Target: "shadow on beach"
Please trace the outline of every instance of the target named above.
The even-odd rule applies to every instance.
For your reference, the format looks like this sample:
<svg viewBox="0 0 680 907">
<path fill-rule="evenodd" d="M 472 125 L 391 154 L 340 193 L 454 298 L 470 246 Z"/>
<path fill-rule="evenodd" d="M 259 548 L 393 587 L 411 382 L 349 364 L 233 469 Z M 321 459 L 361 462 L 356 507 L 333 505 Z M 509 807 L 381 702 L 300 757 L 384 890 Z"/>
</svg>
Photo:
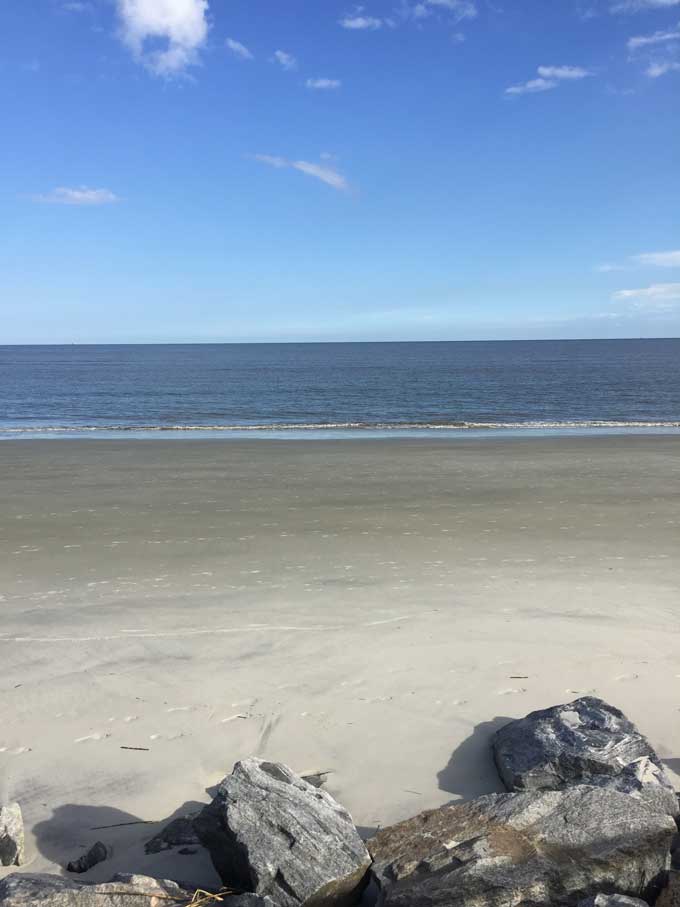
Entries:
<svg viewBox="0 0 680 907">
<path fill-rule="evenodd" d="M 175 818 L 195 814 L 206 804 L 188 801 L 162 821 L 149 821 L 113 807 L 67 804 L 57 807 L 50 818 L 38 823 L 33 829 L 36 848 L 43 857 L 55 865 L 54 871 L 59 871 L 62 875 L 82 881 L 108 881 L 116 873 L 137 873 L 182 882 L 195 887 L 219 887 L 219 882 L 207 852 L 201 847 L 189 848 L 193 853 L 180 855 L 177 848 L 147 855 L 143 846 Z M 108 858 L 83 874 L 72 874 L 65 870 L 67 863 L 80 857 L 97 841 L 102 841 L 109 853 Z"/>
<path fill-rule="evenodd" d="M 439 789 L 458 796 L 465 801 L 484 794 L 502 792 L 506 790 L 498 774 L 492 755 L 491 740 L 494 733 L 500 728 L 510 722 L 511 718 L 498 716 L 492 720 L 476 725 L 471 735 L 466 739 L 453 751 L 447 764 L 437 775 Z"/>
</svg>

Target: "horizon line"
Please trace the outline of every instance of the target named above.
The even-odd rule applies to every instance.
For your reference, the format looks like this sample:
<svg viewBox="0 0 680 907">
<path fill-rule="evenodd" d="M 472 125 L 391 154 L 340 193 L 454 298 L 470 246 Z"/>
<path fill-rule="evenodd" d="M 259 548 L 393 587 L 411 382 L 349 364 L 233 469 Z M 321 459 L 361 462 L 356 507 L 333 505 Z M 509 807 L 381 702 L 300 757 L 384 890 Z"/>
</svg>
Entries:
<svg viewBox="0 0 680 907">
<path fill-rule="evenodd" d="M 225 346 L 268 345 L 307 345 L 394 344 L 416 343 L 423 344 L 474 343 L 518 343 L 583 342 L 680 341 L 680 336 L 628 336 L 626 337 L 567 337 L 523 338 L 492 338 L 433 340 L 428 339 L 388 340 L 250 340 L 234 341 L 219 340 L 183 341 L 112 341 L 20 342 L 0 343 L 0 348 L 15 347 L 65 347 L 80 346 L 84 347 L 103 346 Z"/>
</svg>

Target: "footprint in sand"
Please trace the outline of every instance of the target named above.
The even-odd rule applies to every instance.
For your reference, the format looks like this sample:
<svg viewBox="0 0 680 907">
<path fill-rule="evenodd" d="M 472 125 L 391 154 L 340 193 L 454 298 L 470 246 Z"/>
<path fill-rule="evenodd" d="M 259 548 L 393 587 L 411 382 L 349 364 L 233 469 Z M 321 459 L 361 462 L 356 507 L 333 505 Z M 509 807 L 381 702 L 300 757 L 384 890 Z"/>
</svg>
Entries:
<svg viewBox="0 0 680 907">
<path fill-rule="evenodd" d="M 506 695 L 521 694 L 526 692 L 526 688 L 507 688 L 502 690 L 497 691 L 497 695 Z"/>
<path fill-rule="evenodd" d="M 79 738 L 75 738 L 73 742 L 78 744 L 87 742 L 92 741 L 100 741 L 104 739 L 108 738 L 112 735 L 110 733 L 94 732 L 94 733 Z"/>
<path fill-rule="evenodd" d="M 12 748 L 6 747 L 2 746 L 4 747 L 0 747 L 0 753 L 5 753 L 9 755 L 20 755 L 32 751 L 30 747 L 19 746 Z"/>
</svg>

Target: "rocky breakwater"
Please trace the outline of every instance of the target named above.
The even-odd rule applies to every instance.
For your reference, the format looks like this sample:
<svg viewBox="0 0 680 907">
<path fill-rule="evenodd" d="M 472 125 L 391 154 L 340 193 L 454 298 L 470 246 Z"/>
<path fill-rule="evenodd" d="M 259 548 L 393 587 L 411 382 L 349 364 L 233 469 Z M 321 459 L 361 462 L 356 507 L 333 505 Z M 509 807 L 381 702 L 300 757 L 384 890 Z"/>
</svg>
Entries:
<svg viewBox="0 0 680 907">
<path fill-rule="evenodd" d="M 241 761 L 219 786 L 214 800 L 196 815 L 177 820 L 147 845 L 150 854 L 186 844 L 207 849 L 225 887 L 212 895 L 148 877 L 128 876 L 96 885 L 57 876 L 12 874 L 0 882 L 0 907 L 96 907 L 227 904 L 231 907 L 343 907 L 358 903 L 402 907 L 672 907 L 680 907 L 680 886 L 671 859 L 677 847 L 678 800 L 662 764 L 646 739 L 621 712 L 599 699 L 587 697 L 512 721 L 490 741 L 499 773 L 509 791 L 427 811 L 381 831 L 364 845 L 347 811 L 325 792 L 281 764 L 252 758 Z"/>
</svg>

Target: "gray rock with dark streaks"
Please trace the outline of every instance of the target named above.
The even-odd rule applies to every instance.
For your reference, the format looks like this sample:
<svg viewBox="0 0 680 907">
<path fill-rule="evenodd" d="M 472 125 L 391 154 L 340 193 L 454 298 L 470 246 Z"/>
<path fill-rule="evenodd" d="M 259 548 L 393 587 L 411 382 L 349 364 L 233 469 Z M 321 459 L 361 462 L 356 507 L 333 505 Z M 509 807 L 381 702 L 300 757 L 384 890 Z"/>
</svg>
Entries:
<svg viewBox="0 0 680 907">
<path fill-rule="evenodd" d="M 223 902 L 226 907 L 274 907 L 273 901 L 266 897 L 261 897 L 253 893 L 245 893 L 239 895 L 231 896 L 227 898 L 225 897 Z"/>
<path fill-rule="evenodd" d="M 670 846 L 677 827 L 672 817 L 646 808 L 642 802 L 618 791 L 583 785 L 560 791 L 538 791 L 488 795 L 463 804 L 454 804 L 427 812 L 380 832 L 367 843 L 375 862 L 373 870 L 381 889 L 380 902 L 388 907 L 533 907 L 576 907 L 580 901 L 609 890 L 651 901 L 664 884 L 670 861 Z"/>
<path fill-rule="evenodd" d="M 601 893 L 579 902 L 578 907 L 649 907 L 647 902 L 639 899 L 617 894 L 603 894 Z"/>
<path fill-rule="evenodd" d="M 617 790 L 642 799 L 652 808 L 677 816 L 679 812 L 677 796 L 661 762 L 648 741 L 620 710 L 595 697 L 583 697 L 572 702 L 533 712 L 524 718 L 509 723 L 496 732 L 492 742 L 495 761 L 502 780 L 509 790 L 559 790 L 574 784 L 591 784 Z"/>
<path fill-rule="evenodd" d="M 137 875 L 117 875 L 108 883 L 87 883 L 54 875 L 13 873 L 0 881 L 0 907 L 151 907 L 154 903 L 153 895 L 158 896 L 157 905 L 165 907 L 182 907 L 190 902 L 193 893 L 182 889 L 174 882 Z"/>
<path fill-rule="evenodd" d="M 22 814 L 18 803 L 13 803 L 0 807 L 0 865 L 5 866 L 15 865 L 20 866 L 24 861 L 24 830 Z"/>
<path fill-rule="evenodd" d="M 105 845 L 101 841 L 97 841 L 88 851 L 76 860 L 69 862 L 67 866 L 67 871 L 74 873 L 84 873 L 97 864 L 106 860 L 108 856 L 108 851 Z"/>
<path fill-rule="evenodd" d="M 193 817 L 189 816 L 175 818 L 157 834 L 145 844 L 145 853 L 153 854 L 179 846 L 193 846 L 200 843 L 194 827 Z"/>
<path fill-rule="evenodd" d="M 277 907 L 319 904 L 329 907 L 351 903 L 358 894 L 370 864 L 370 858 L 348 812 L 327 793 L 306 782 L 284 765 L 251 758 L 236 764 L 232 774 L 223 780 L 214 799 L 193 822 L 203 844 L 209 849 L 214 865 L 226 886 L 270 898 Z"/>
</svg>

